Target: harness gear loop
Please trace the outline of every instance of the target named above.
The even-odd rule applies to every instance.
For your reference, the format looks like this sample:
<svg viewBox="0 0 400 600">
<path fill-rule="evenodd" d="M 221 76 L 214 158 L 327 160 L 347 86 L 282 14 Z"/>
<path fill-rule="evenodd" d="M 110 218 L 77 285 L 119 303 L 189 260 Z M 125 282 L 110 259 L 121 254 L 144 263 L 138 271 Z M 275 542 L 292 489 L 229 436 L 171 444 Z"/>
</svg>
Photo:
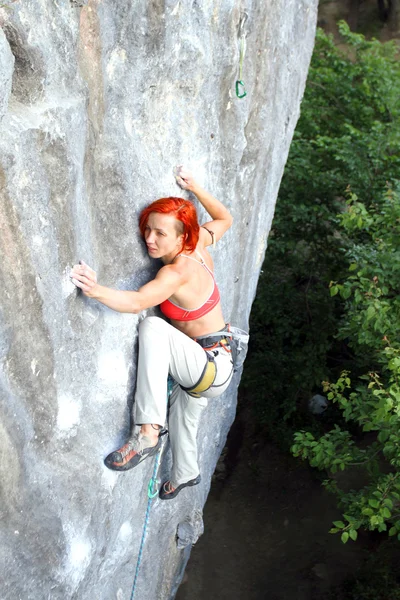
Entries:
<svg viewBox="0 0 400 600">
<path fill-rule="evenodd" d="M 200 377 L 196 384 L 190 387 L 179 386 L 190 395 L 196 398 L 200 398 L 202 394 L 212 386 L 215 380 L 217 373 L 217 368 L 214 357 L 211 353 L 206 352 L 207 360 L 206 364 Z"/>
<path fill-rule="evenodd" d="M 220 338 L 219 343 L 224 342 L 224 341 L 229 344 L 230 348 L 224 348 L 231 351 L 234 365 L 234 370 L 237 371 L 243 364 L 246 355 L 249 338 L 249 334 L 245 331 L 239 328 L 227 324 L 225 328 L 218 332 L 208 334 L 196 340 L 202 346 L 208 349 L 212 348 L 213 339 Z"/>
<path fill-rule="evenodd" d="M 245 11 L 242 15 L 239 25 L 240 50 L 239 67 L 239 77 L 235 85 L 236 95 L 239 99 L 244 98 L 247 94 L 244 83 L 242 78 L 243 66 L 244 58 L 246 50 L 246 34 L 244 26 L 248 18 L 248 15 Z"/>
</svg>

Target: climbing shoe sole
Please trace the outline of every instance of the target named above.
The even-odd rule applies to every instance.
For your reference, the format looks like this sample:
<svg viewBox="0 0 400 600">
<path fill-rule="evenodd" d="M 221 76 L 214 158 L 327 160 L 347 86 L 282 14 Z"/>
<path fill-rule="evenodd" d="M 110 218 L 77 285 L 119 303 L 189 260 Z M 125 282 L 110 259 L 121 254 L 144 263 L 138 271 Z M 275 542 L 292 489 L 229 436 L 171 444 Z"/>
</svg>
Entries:
<svg viewBox="0 0 400 600">
<path fill-rule="evenodd" d="M 197 477 L 187 482 L 180 485 L 176 488 L 175 488 L 173 492 L 167 493 L 164 488 L 165 483 L 169 483 L 167 482 L 166 482 L 161 486 L 159 494 L 159 497 L 164 500 L 172 499 L 176 497 L 182 489 L 186 487 L 198 485 L 201 481 L 201 477 L 199 474 Z"/>
</svg>

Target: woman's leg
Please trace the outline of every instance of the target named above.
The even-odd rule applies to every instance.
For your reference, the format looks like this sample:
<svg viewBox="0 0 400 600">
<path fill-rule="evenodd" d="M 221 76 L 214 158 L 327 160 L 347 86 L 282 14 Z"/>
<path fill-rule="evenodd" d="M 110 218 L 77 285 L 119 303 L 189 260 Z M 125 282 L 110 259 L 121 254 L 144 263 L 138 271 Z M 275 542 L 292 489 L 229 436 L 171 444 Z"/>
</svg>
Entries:
<svg viewBox="0 0 400 600">
<path fill-rule="evenodd" d="M 201 414 L 203 410 L 207 405 L 206 397 L 194 398 L 181 389 L 179 385 L 175 385 L 170 398 L 169 428 L 170 440 L 173 462 L 170 482 L 173 488 L 177 488 L 180 484 L 185 483 L 197 477 L 199 473 L 197 450 L 197 433 Z"/>
<path fill-rule="evenodd" d="M 132 438 L 120 449 L 110 454 L 105 460 L 105 465 L 114 470 L 126 470 L 135 466 L 145 458 L 156 452 L 158 447 L 158 434 L 152 425 L 157 428 L 165 424 L 167 411 L 167 380 L 169 372 L 176 381 L 185 387 L 190 387 L 196 384 L 202 373 L 207 360 L 204 350 L 193 340 L 158 317 L 148 317 L 139 324 L 139 354 L 137 384 L 133 414 L 134 424 L 142 426 L 140 433 Z"/>
<path fill-rule="evenodd" d="M 215 361 L 217 366 L 217 375 L 213 386 L 203 394 L 207 397 L 195 398 L 191 396 L 177 385 L 173 389 L 170 400 L 169 426 L 171 450 L 172 450 L 173 462 L 170 484 L 175 489 L 181 485 L 196 478 L 199 474 L 197 450 L 197 433 L 202 410 L 207 406 L 207 398 L 217 397 L 225 391 L 229 385 L 233 372 L 233 368 L 230 353 L 219 347 L 216 351 Z"/>
<path fill-rule="evenodd" d="M 206 363 L 206 356 L 204 350 L 190 338 L 163 320 L 157 317 L 148 317 L 142 321 L 139 327 L 139 350 L 138 371 L 133 418 L 135 424 L 155 424 L 163 426 L 166 420 L 167 408 L 167 379 L 170 372 L 176 382 L 186 387 L 194 386 L 200 377 Z"/>
</svg>

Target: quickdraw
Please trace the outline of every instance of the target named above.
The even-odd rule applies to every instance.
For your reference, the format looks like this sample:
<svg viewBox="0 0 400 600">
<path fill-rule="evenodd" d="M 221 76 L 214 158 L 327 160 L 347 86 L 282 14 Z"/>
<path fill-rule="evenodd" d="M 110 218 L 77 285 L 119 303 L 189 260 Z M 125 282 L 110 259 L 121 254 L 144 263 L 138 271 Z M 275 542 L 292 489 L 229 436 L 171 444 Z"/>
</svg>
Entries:
<svg viewBox="0 0 400 600">
<path fill-rule="evenodd" d="M 239 26 L 240 53 L 239 64 L 239 77 L 236 83 L 235 87 L 236 91 L 236 95 L 239 99 L 244 98 L 247 94 L 243 80 L 243 66 L 244 58 L 246 50 L 246 34 L 244 26 L 248 18 L 248 14 L 244 12 L 242 15 Z"/>
</svg>

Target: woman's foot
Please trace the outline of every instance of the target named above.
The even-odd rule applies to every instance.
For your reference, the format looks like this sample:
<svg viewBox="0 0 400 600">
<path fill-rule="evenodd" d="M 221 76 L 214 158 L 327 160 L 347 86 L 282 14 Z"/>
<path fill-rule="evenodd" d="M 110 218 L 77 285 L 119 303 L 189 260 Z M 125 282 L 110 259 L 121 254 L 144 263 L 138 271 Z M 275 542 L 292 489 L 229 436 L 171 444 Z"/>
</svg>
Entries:
<svg viewBox="0 0 400 600">
<path fill-rule="evenodd" d="M 108 455 L 104 461 L 105 465 L 111 470 L 122 471 L 128 470 L 136 466 L 148 457 L 157 453 L 161 443 L 161 438 L 152 436 L 152 437 L 147 436 L 139 432 L 132 437 L 124 446 Z"/>
<path fill-rule="evenodd" d="M 164 500 L 171 499 L 175 498 L 182 489 L 189 486 L 195 486 L 201 482 L 201 478 L 200 473 L 197 477 L 185 483 L 178 485 L 175 489 L 172 485 L 170 481 L 164 482 L 160 489 L 159 497 Z"/>
</svg>

